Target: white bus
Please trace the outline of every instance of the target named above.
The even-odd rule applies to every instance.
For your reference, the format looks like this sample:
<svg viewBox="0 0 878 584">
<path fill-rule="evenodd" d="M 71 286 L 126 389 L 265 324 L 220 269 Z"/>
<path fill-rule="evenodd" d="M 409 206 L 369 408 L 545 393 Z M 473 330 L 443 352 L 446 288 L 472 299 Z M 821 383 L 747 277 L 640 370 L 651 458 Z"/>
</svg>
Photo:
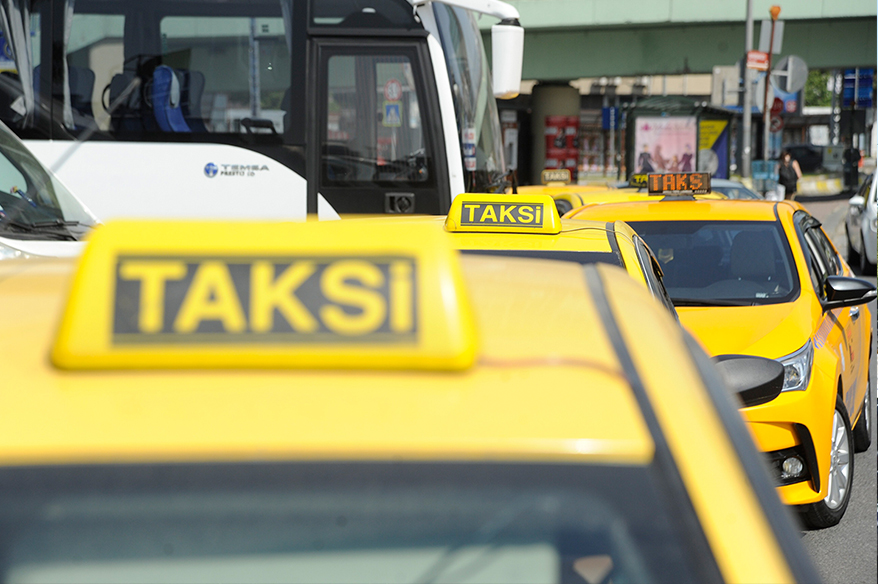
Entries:
<svg viewBox="0 0 878 584">
<path fill-rule="evenodd" d="M 102 221 L 119 216 L 246 219 L 295 219 L 310 213 L 445 213 L 458 192 L 502 190 L 506 174 L 495 97 L 515 97 L 520 83 L 523 35 L 515 8 L 493 0 L 11 0 L 0 7 L 0 28 L 4 42 L 0 56 L 0 119 L 7 123 Z M 494 84 L 476 21 L 479 12 L 500 19 L 492 28 Z"/>
</svg>

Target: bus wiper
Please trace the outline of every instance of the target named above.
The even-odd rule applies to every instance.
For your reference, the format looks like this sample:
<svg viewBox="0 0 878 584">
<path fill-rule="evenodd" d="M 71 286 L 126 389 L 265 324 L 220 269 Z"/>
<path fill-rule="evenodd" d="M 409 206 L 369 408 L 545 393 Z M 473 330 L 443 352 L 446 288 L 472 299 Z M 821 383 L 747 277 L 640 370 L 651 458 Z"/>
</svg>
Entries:
<svg viewBox="0 0 878 584">
<path fill-rule="evenodd" d="M 731 300 L 709 299 L 679 298 L 671 297 L 672 301 L 675 307 L 692 306 L 751 306 L 756 304 L 753 301 L 749 300 Z"/>
<path fill-rule="evenodd" d="M 0 220 L 0 226 L 7 227 L 11 227 L 29 233 L 42 233 L 53 236 L 60 240 L 73 241 L 77 241 L 77 238 L 67 231 L 65 223 L 60 221 L 57 224 L 53 222 L 47 222 L 31 223 L 8 218 Z M 69 222 L 75 224 L 79 222 Z"/>
</svg>

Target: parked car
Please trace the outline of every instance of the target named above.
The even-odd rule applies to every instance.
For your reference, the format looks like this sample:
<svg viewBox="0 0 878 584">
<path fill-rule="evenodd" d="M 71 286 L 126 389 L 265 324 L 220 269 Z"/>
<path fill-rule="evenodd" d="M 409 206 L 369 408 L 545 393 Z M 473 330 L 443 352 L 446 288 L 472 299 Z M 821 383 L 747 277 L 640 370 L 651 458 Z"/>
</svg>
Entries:
<svg viewBox="0 0 878 584">
<path fill-rule="evenodd" d="M 878 251 L 878 239 L 875 234 L 878 229 L 878 194 L 876 187 L 878 183 L 873 172 L 864 182 L 855 196 L 850 199 L 848 211 L 845 222 L 845 229 L 848 249 L 847 254 L 848 263 L 859 266 L 861 273 L 866 274 L 875 274 Z"/>
<path fill-rule="evenodd" d="M 817 172 L 823 169 L 823 147 L 811 144 L 788 145 L 784 148 L 790 152 L 791 157 L 799 163 L 800 168 L 803 173 L 810 173 Z"/>
</svg>

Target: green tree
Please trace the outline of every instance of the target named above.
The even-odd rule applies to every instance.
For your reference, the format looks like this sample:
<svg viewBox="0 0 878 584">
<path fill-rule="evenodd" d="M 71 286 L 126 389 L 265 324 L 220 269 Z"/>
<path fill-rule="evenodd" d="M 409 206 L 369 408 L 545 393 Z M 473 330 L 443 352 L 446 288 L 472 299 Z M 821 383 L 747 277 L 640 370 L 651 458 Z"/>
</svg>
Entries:
<svg viewBox="0 0 878 584">
<path fill-rule="evenodd" d="M 804 90 L 804 105 L 809 106 L 831 106 L 832 92 L 827 88 L 827 84 L 830 78 L 830 72 L 811 70 L 808 76 Z"/>
</svg>

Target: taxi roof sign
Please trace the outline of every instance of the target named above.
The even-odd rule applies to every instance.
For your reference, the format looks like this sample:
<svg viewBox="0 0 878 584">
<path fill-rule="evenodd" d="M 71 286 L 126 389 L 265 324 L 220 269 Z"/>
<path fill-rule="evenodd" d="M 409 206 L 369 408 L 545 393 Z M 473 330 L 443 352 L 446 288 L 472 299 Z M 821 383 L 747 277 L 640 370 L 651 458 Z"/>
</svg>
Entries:
<svg viewBox="0 0 878 584">
<path fill-rule="evenodd" d="M 674 173 L 656 174 L 650 173 L 648 176 L 648 193 L 651 195 L 670 194 L 707 194 L 711 192 L 710 185 L 710 173 L 702 172 L 698 173 Z"/>
<path fill-rule="evenodd" d="M 557 183 L 569 184 L 572 180 L 572 175 L 569 169 L 564 168 L 562 169 L 544 169 L 541 173 L 541 180 L 542 184 Z"/>
<path fill-rule="evenodd" d="M 640 174 L 635 174 L 631 175 L 629 182 L 629 186 L 632 187 L 644 188 L 648 186 L 648 175 L 642 173 Z"/>
<path fill-rule="evenodd" d="M 245 368 L 465 369 L 474 362 L 476 342 L 474 322 L 456 255 L 445 234 L 423 225 L 385 223 L 370 225 L 341 222 L 279 223 L 118 221 L 97 229 L 81 260 L 51 355 L 53 364 L 64 369 Z"/>
<path fill-rule="evenodd" d="M 561 222 L 554 201 L 550 195 L 504 195 L 467 193 L 456 196 L 445 222 L 445 229 L 450 232 L 495 233 L 526 233 L 557 234 L 561 232 Z"/>
</svg>

